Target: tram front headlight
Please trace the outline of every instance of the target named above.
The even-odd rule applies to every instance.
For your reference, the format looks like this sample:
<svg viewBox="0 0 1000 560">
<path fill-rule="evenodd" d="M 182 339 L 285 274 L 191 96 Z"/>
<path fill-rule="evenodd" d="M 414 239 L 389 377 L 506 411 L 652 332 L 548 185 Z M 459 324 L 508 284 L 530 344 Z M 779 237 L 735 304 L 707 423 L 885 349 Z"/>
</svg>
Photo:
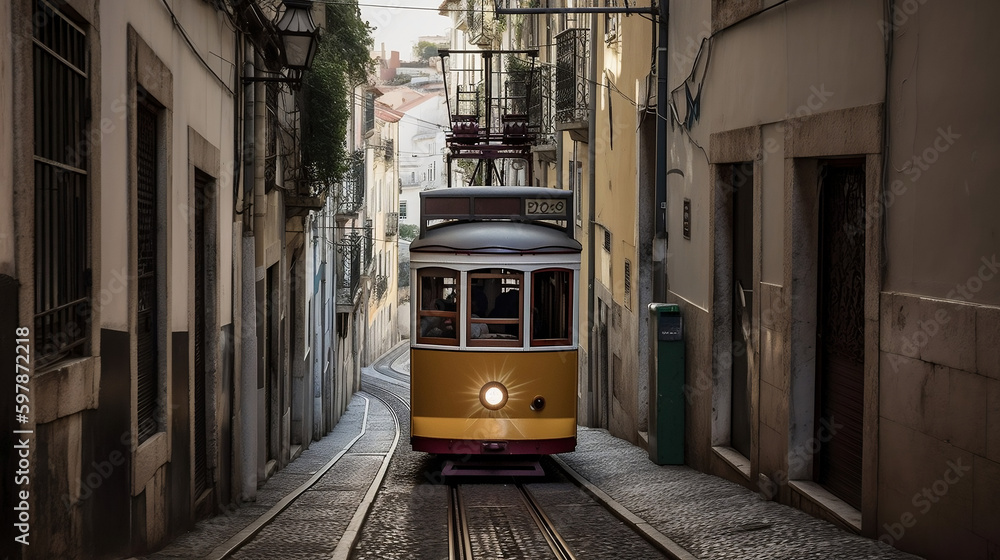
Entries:
<svg viewBox="0 0 1000 560">
<path fill-rule="evenodd" d="M 508 392 L 506 387 L 501 383 L 495 381 L 487 383 L 483 386 L 480 392 L 480 400 L 483 406 L 491 410 L 498 410 L 505 406 L 508 399 Z"/>
</svg>

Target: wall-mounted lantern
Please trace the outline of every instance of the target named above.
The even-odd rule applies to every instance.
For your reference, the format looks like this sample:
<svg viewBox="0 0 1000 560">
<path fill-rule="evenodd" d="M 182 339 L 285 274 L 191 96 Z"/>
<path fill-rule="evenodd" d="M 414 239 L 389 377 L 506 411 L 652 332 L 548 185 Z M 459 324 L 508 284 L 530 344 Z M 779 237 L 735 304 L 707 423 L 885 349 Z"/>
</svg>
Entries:
<svg viewBox="0 0 1000 560">
<path fill-rule="evenodd" d="M 269 82 L 288 83 L 296 87 L 301 84 L 302 72 L 310 69 L 319 41 L 319 31 L 311 15 L 312 0 L 283 0 L 285 9 L 275 25 L 283 47 L 284 67 L 291 71 L 292 75 L 287 77 L 243 77 L 244 84 L 259 82 Z"/>
</svg>

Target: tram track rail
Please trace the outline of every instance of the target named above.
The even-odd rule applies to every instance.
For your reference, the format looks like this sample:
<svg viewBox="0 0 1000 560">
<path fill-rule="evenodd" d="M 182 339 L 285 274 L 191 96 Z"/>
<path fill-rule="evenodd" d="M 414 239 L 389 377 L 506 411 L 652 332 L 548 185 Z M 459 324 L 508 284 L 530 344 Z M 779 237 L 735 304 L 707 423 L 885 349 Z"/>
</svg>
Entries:
<svg viewBox="0 0 1000 560">
<path fill-rule="evenodd" d="M 466 510 L 466 502 L 462 491 L 463 485 L 452 483 L 450 487 L 450 499 L 448 504 L 449 560 L 473 560 L 477 557 L 472 540 L 472 528 L 470 528 L 469 516 Z M 575 555 L 566 541 L 555 527 L 541 505 L 524 484 L 516 483 L 512 487 L 519 497 L 521 502 L 553 554 L 557 560 L 577 560 Z"/>
<path fill-rule="evenodd" d="M 463 502 L 459 485 L 451 485 L 448 517 L 449 539 L 449 560 L 470 560 L 474 558 L 468 524 L 468 518 Z"/>
<path fill-rule="evenodd" d="M 527 507 L 530 514 L 541 531 L 543 536 L 548 543 L 556 558 L 560 560 L 576 560 L 575 556 L 567 543 L 560 534 L 544 511 L 542 507 L 528 489 L 522 484 L 516 485 Z"/>
<path fill-rule="evenodd" d="M 400 420 L 394 409 L 386 399 L 369 391 L 362 391 L 358 394 L 366 403 L 360 432 L 323 466 L 314 473 L 308 480 L 282 499 L 254 521 L 235 535 L 215 548 L 205 559 L 210 560 L 222 560 L 230 557 L 250 542 L 303 494 L 318 483 L 368 432 L 371 398 L 382 402 L 386 407 L 394 423 L 395 435 L 389 449 L 384 455 L 380 453 L 383 459 L 380 467 L 333 554 L 333 558 L 346 560 L 357 541 L 362 527 L 387 472 L 389 463 L 401 436 Z M 384 373 L 391 370 L 387 365 L 402 353 L 400 349 L 395 349 L 374 365 Z M 375 388 L 375 392 L 382 391 L 400 401 L 405 408 L 409 406 L 405 399 L 389 390 Z"/>
<path fill-rule="evenodd" d="M 280 500 L 266 512 L 232 537 L 215 548 L 204 560 L 222 560 L 230 557 L 247 544 L 251 542 L 263 529 L 271 523 L 284 511 L 291 506 L 303 494 L 319 482 L 366 434 L 368 430 L 369 412 L 371 402 L 367 395 L 361 394 L 361 398 L 365 399 L 365 409 L 360 432 L 323 466 L 319 469 L 304 483 Z M 396 437 L 392 448 L 386 456 L 390 456 L 398 441 L 400 432 L 398 419 L 387 404 L 395 420 L 396 430 Z M 383 459 L 383 469 L 387 466 L 389 460 Z M 373 394 L 369 396 L 378 399 Z M 375 482 L 379 482 L 378 475 Z"/>
</svg>

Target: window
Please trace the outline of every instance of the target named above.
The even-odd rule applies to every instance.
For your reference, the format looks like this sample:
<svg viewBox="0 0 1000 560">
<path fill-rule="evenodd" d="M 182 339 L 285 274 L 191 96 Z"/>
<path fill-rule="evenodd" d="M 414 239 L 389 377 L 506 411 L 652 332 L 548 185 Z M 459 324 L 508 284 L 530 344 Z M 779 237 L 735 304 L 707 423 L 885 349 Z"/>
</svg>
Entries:
<svg viewBox="0 0 1000 560">
<path fill-rule="evenodd" d="M 469 346 L 520 346 L 522 338 L 521 320 L 523 305 L 521 286 L 523 276 L 522 272 L 498 268 L 473 271 L 468 274 L 470 300 L 469 305 Z"/>
<path fill-rule="evenodd" d="M 45 2 L 37 1 L 34 6 L 34 101 L 35 135 L 34 168 L 35 306 L 34 329 L 39 366 L 65 358 L 85 355 L 89 321 L 91 289 L 90 285 L 88 197 L 87 176 L 89 148 L 86 141 L 88 85 L 86 35 L 84 31 Z"/>
<path fill-rule="evenodd" d="M 159 166 L 158 155 L 158 108 L 149 103 L 142 102 L 137 109 L 137 176 L 136 180 L 137 216 L 137 251 L 138 255 L 137 274 L 138 291 L 137 310 L 137 338 L 138 372 L 137 376 L 138 442 L 142 443 L 160 430 L 157 420 L 158 413 L 159 379 L 158 324 L 159 274 L 157 269 L 158 257 L 158 187 L 157 170 Z"/>
<path fill-rule="evenodd" d="M 401 199 L 399 209 L 399 218 L 403 220 L 407 219 L 407 201 Z"/>
<path fill-rule="evenodd" d="M 450 269 L 438 268 L 422 269 L 419 274 L 420 304 L 417 313 L 418 328 L 417 333 L 417 342 L 427 344 L 458 345 L 457 331 L 458 273 Z"/>
<path fill-rule="evenodd" d="M 531 323 L 532 327 L 531 340 L 533 346 L 566 345 L 571 344 L 572 298 L 572 271 L 557 269 L 537 271 L 533 275 L 532 280 Z"/>
<path fill-rule="evenodd" d="M 624 266 L 624 281 L 625 307 L 630 310 L 632 309 L 631 296 L 631 285 L 632 269 L 631 262 L 629 259 L 625 259 Z"/>
</svg>

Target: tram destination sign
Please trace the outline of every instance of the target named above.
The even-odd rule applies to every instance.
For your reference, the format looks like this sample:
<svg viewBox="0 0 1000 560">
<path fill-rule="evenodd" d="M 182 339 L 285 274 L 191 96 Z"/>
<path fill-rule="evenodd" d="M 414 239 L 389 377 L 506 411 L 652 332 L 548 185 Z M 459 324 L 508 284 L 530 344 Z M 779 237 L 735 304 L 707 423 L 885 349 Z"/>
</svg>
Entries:
<svg viewBox="0 0 1000 560">
<path fill-rule="evenodd" d="M 525 198 L 525 214 L 530 217 L 538 216 L 548 218 L 556 218 L 567 219 L 567 205 L 565 200 L 545 198 Z"/>
</svg>

